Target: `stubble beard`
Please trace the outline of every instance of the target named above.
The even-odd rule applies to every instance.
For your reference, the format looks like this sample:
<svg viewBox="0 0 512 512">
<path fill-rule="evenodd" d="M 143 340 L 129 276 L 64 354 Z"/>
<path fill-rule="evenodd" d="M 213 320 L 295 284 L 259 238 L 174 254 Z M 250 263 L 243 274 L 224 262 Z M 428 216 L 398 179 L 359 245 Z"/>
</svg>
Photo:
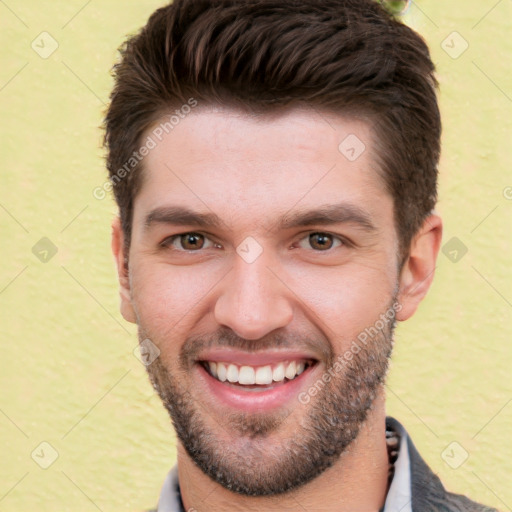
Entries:
<svg viewBox="0 0 512 512">
<path fill-rule="evenodd" d="M 330 368 L 331 380 L 326 383 L 320 378 L 322 386 L 309 403 L 292 402 L 293 409 L 266 413 L 234 413 L 229 416 L 213 416 L 183 385 L 179 375 L 190 371 L 198 346 L 229 346 L 249 350 L 258 346 L 258 342 L 240 339 L 231 332 L 219 332 L 215 337 L 188 339 L 181 349 L 179 369 L 170 372 L 159 356 L 147 369 L 149 378 L 170 416 L 178 438 L 190 457 L 205 474 L 228 490 L 247 496 L 270 496 L 284 493 L 308 483 L 334 464 L 358 435 L 365 421 L 380 388 L 384 383 L 392 350 L 395 322 L 394 317 L 385 327 L 363 345 L 359 343 L 360 351 L 354 354 L 352 359 L 343 361 L 343 369 L 337 372 L 332 371 L 334 362 L 341 359 L 329 346 L 326 359 L 326 371 Z M 287 417 L 297 409 L 303 411 L 292 435 L 280 437 L 279 430 L 285 426 Z M 269 342 L 267 346 L 297 346 L 297 338 L 287 340 L 281 339 L 274 345 Z M 326 340 L 318 340 L 315 345 L 326 347 Z"/>
</svg>

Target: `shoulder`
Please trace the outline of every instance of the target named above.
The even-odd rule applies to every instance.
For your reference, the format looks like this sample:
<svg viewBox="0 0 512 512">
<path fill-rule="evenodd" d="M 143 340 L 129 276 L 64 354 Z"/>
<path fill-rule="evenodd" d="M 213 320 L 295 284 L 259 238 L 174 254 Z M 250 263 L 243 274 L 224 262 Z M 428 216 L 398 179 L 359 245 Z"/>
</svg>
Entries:
<svg viewBox="0 0 512 512">
<path fill-rule="evenodd" d="M 451 493 L 446 490 L 439 478 L 430 468 L 423 459 L 403 426 L 396 420 L 392 418 L 387 418 L 387 423 L 400 431 L 407 436 L 407 445 L 409 453 L 410 463 L 412 506 L 412 512 L 498 512 L 496 509 L 477 503 L 462 495 Z"/>
<path fill-rule="evenodd" d="M 449 492 L 445 489 L 438 476 L 434 474 L 421 458 L 424 468 L 414 458 L 416 455 L 411 455 L 411 476 L 412 498 L 412 508 L 413 512 L 497 512 L 496 509 L 475 502 L 465 496 Z M 409 449 L 411 452 L 411 446 L 412 442 L 410 442 Z"/>
</svg>

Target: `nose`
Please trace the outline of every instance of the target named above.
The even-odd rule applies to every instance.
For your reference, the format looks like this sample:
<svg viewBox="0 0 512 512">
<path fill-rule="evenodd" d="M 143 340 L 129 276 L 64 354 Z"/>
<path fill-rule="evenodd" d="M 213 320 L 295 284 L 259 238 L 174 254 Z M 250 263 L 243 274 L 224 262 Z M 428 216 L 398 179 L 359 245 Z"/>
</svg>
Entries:
<svg viewBox="0 0 512 512">
<path fill-rule="evenodd" d="M 239 336 L 246 339 L 259 339 L 276 329 L 284 327 L 290 323 L 293 317 L 293 312 L 291 300 L 292 293 L 281 280 L 278 271 L 269 268 L 267 260 L 261 255 L 257 260 L 251 263 L 246 262 L 240 256 L 235 256 L 234 266 L 222 282 L 222 287 L 214 308 L 215 319 L 219 324 L 230 328 Z"/>
</svg>

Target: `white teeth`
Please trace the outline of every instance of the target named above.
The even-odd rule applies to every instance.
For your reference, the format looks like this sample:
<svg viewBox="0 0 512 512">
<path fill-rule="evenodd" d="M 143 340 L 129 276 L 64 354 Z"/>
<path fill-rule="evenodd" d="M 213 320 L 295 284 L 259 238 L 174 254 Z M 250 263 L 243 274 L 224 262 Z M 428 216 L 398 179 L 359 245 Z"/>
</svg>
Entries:
<svg viewBox="0 0 512 512">
<path fill-rule="evenodd" d="M 257 384 L 264 385 L 268 385 L 272 383 L 273 377 L 271 366 L 263 366 L 265 367 L 260 367 L 256 370 L 255 377 L 255 383 Z"/>
<path fill-rule="evenodd" d="M 286 379 L 291 380 L 304 372 L 306 365 L 305 361 L 295 362 L 296 361 L 278 363 L 273 368 L 269 365 L 258 367 L 254 367 L 246 365 L 239 367 L 234 364 L 219 362 L 207 361 L 208 368 L 212 376 L 223 382 L 228 381 L 231 383 L 238 383 L 242 385 L 269 385 L 273 382 L 282 382 Z"/>
<path fill-rule="evenodd" d="M 217 377 L 221 382 L 225 382 L 227 379 L 227 368 L 225 364 L 221 363 L 217 363 Z"/>
<path fill-rule="evenodd" d="M 273 381 L 278 382 L 280 382 L 284 380 L 285 376 L 285 368 L 283 363 L 281 363 L 276 366 L 273 371 Z"/>
<path fill-rule="evenodd" d="M 232 383 L 238 382 L 239 374 L 237 366 L 231 364 L 228 366 L 227 373 L 227 380 Z"/>
<path fill-rule="evenodd" d="M 285 374 L 286 378 L 290 379 L 290 380 L 294 378 L 296 374 L 296 363 L 294 362 L 290 362 L 292 363 L 289 363 L 286 369 Z"/>
<path fill-rule="evenodd" d="M 238 380 L 239 384 L 247 385 L 251 385 L 255 384 L 255 372 L 253 368 L 248 366 L 243 366 L 240 368 Z"/>
<path fill-rule="evenodd" d="M 213 376 L 217 377 L 217 363 L 215 362 L 210 362 L 208 363 L 210 371 L 211 372 Z"/>
</svg>

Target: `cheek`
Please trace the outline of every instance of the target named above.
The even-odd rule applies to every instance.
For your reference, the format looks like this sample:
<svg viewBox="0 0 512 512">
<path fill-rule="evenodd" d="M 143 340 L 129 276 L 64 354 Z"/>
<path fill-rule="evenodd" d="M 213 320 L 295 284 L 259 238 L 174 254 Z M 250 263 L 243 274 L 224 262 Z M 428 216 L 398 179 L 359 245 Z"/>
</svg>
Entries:
<svg viewBox="0 0 512 512">
<path fill-rule="evenodd" d="M 192 267 L 175 267 L 163 264 L 149 265 L 138 265 L 137 270 L 132 275 L 132 298 L 139 325 L 150 339 L 154 338 L 161 343 L 165 340 L 170 341 L 176 339 L 181 339 L 181 334 L 186 331 L 191 322 L 196 322 L 206 306 L 205 299 L 221 276 L 217 276 L 215 272 L 200 272 Z"/>
<path fill-rule="evenodd" d="M 290 287 L 307 307 L 302 309 L 309 319 L 320 327 L 331 340 L 339 340 L 340 346 L 333 348 L 337 351 L 344 350 L 356 337 L 368 327 L 373 326 L 382 313 L 386 312 L 392 302 L 396 279 L 393 273 L 387 275 L 382 269 L 372 268 L 363 265 L 344 268 L 317 269 L 315 272 L 303 273 L 290 281 Z"/>
</svg>

